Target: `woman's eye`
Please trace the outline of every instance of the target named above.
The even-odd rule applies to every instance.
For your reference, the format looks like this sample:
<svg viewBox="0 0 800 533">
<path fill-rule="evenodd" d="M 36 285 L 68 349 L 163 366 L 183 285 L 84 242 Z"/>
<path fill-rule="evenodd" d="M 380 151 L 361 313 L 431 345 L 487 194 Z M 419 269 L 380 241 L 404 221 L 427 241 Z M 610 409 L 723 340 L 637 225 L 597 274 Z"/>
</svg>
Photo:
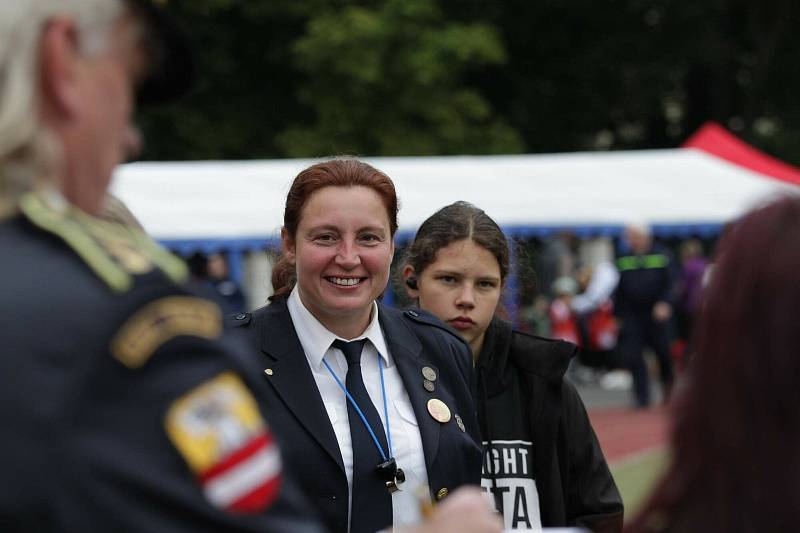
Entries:
<svg viewBox="0 0 800 533">
<path fill-rule="evenodd" d="M 314 237 L 315 242 L 316 241 L 325 243 L 334 241 L 334 236 L 331 234 L 321 234 Z"/>
</svg>

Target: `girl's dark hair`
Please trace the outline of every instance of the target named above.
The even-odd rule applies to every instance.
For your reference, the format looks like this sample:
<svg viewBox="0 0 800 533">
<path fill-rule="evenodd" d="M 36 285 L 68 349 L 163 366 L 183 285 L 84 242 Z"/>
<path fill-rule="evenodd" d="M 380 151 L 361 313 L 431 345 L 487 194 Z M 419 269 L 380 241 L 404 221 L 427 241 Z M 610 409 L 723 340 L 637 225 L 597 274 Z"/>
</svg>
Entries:
<svg viewBox="0 0 800 533">
<path fill-rule="evenodd" d="M 493 254 L 500 267 L 501 280 L 505 280 L 509 270 L 509 248 L 507 240 L 499 226 L 482 210 L 467 202 L 458 201 L 439 210 L 422 223 L 413 242 L 409 245 L 403 263 L 412 266 L 417 277 L 436 260 L 438 250 L 460 240 L 470 239 Z"/>
<path fill-rule="evenodd" d="M 800 293 L 800 197 L 787 197 L 752 212 L 730 227 L 720 241 L 717 259 L 697 317 L 692 360 L 674 404 L 670 465 L 640 516 L 632 524 L 630 531 L 791 531 L 797 527 L 797 511 L 800 507 L 800 453 L 796 450 L 800 439 L 800 329 L 797 322 Z"/>
<path fill-rule="evenodd" d="M 371 166 L 357 159 L 349 157 L 343 157 L 320 162 L 301 171 L 294 180 L 288 193 L 285 206 L 283 227 L 294 240 L 302 215 L 303 208 L 314 192 L 326 187 L 352 187 L 363 186 L 373 190 L 382 198 L 390 225 L 391 236 L 394 237 L 397 227 L 398 202 L 394 184 L 388 176 Z M 274 292 L 270 300 L 288 296 L 297 280 L 294 267 L 282 255 L 273 267 L 271 280 Z"/>
</svg>

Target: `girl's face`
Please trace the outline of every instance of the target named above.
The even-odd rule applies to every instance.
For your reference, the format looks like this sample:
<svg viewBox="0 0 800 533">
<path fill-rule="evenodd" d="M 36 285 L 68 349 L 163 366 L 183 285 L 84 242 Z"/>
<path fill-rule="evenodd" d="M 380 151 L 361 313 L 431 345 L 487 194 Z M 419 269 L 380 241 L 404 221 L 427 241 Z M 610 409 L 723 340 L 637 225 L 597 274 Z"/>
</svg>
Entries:
<svg viewBox="0 0 800 533">
<path fill-rule="evenodd" d="M 469 238 L 453 242 L 438 250 L 435 260 L 420 273 L 415 273 L 412 266 L 406 266 L 403 272 L 404 279 L 414 276 L 417 281 L 417 289 L 408 289 L 409 296 L 418 300 L 419 307 L 432 313 L 458 331 L 471 346 L 474 358 L 478 355 L 482 346 L 485 333 L 498 305 L 502 288 L 502 282 L 499 263 L 492 253 Z"/>
<path fill-rule="evenodd" d="M 387 211 L 378 193 L 368 187 L 330 187 L 316 190 L 309 198 L 303 207 L 296 235 L 293 239 L 284 230 L 282 234 L 283 248 L 288 260 L 295 264 L 297 275 L 297 285 L 301 300 L 308 310 L 329 330 L 346 339 L 354 338 L 362 333 L 369 323 L 372 304 L 386 288 L 394 248 Z"/>
</svg>

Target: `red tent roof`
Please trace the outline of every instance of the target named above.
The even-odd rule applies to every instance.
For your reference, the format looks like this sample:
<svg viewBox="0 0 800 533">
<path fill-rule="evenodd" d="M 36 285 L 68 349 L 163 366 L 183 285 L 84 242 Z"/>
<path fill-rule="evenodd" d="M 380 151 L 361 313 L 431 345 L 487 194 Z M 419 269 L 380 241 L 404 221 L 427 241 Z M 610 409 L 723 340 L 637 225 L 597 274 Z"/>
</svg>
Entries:
<svg viewBox="0 0 800 533">
<path fill-rule="evenodd" d="M 753 171 L 782 181 L 800 185 L 800 169 L 772 157 L 749 145 L 732 134 L 715 122 L 707 122 L 688 139 L 684 142 L 683 147 L 696 148 Z"/>
</svg>

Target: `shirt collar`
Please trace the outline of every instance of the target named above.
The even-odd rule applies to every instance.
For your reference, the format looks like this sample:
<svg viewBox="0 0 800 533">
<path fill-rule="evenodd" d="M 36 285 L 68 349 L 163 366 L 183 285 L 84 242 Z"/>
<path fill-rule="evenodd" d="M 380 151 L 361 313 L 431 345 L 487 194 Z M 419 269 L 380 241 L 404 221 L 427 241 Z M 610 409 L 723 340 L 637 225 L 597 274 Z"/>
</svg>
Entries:
<svg viewBox="0 0 800 533">
<path fill-rule="evenodd" d="M 300 298 L 296 285 L 291 292 L 287 302 L 288 309 L 297 334 L 303 349 L 309 361 L 313 368 L 320 368 L 324 357 L 334 340 L 340 338 L 321 324 L 305 306 Z M 383 359 L 387 368 L 391 364 L 385 339 L 379 323 L 378 316 L 379 310 L 376 302 L 373 302 L 370 322 L 362 334 L 353 339 L 341 339 L 347 341 L 366 339 L 372 344 Z"/>
</svg>

